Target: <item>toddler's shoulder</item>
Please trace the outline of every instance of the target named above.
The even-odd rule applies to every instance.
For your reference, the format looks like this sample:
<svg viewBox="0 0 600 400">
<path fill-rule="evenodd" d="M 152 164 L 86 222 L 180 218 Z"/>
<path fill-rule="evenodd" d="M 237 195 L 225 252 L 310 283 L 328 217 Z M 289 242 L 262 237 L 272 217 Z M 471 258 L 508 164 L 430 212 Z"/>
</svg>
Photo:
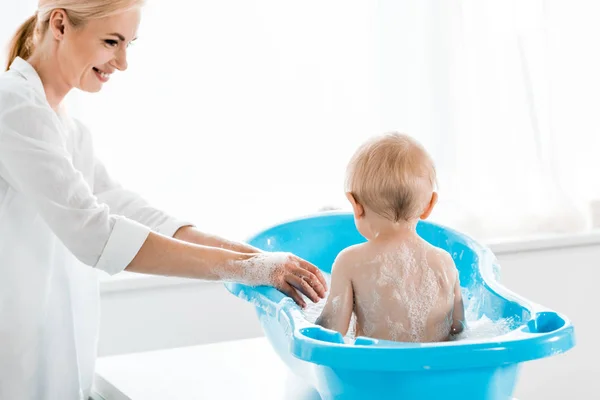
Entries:
<svg viewBox="0 0 600 400">
<path fill-rule="evenodd" d="M 357 244 L 348 247 L 344 249 L 337 255 L 334 263 L 334 267 L 346 269 L 348 269 L 357 264 L 361 262 L 364 257 L 365 250 L 363 244 Z"/>
<path fill-rule="evenodd" d="M 423 239 L 421 239 L 424 243 L 426 247 L 427 251 L 427 252 L 430 256 L 435 257 L 440 260 L 448 261 L 451 260 L 453 261 L 452 257 L 449 252 L 442 248 L 433 245 Z"/>
<path fill-rule="evenodd" d="M 454 266 L 454 260 L 450 253 L 447 251 L 443 249 L 437 247 L 435 248 L 438 253 L 441 260 L 450 266 Z"/>
<path fill-rule="evenodd" d="M 428 245 L 430 246 L 430 250 L 428 253 L 428 262 L 433 265 L 436 265 L 443 269 L 448 270 L 455 270 L 456 268 L 453 257 L 450 254 L 450 253 L 443 249 L 432 245 Z"/>
</svg>

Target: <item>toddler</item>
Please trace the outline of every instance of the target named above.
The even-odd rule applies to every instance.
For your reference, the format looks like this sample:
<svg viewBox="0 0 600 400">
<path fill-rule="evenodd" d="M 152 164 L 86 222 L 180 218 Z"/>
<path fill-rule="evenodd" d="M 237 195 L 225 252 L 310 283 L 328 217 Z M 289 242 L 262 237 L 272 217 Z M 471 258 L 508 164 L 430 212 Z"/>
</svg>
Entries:
<svg viewBox="0 0 600 400">
<path fill-rule="evenodd" d="M 417 235 L 416 229 L 417 221 L 428 217 L 437 201 L 435 168 L 431 158 L 418 142 L 405 134 L 391 133 L 370 140 L 361 146 L 353 156 L 347 168 L 346 195 L 352 206 L 357 229 L 368 241 L 345 249 L 337 257 L 332 268 L 330 293 L 322 312 L 315 323 L 346 335 L 354 311 L 356 318 L 356 335 L 387 340 L 410 342 L 427 342 L 444 341 L 463 330 L 464 310 L 457 269 L 451 256 L 445 251 L 431 245 Z"/>
</svg>

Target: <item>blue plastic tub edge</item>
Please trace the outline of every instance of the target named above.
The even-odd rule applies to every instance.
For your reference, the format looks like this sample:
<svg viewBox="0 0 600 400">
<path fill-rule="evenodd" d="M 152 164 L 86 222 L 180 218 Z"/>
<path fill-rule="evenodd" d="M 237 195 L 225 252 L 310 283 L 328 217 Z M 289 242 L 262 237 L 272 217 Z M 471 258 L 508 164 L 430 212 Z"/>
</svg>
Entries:
<svg viewBox="0 0 600 400">
<path fill-rule="evenodd" d="M 575 344 L 574 327 L 566 316 L 532 302 L 514 293 L 497 282 L 496 275 L 498 267 L 491 251 L 462 233 L 433 223 L 421 222 L 421 226 L 442 231 L 452 240 L 463 243 L 478 256 L 478 284 L 494 295 L 520 306 L 529 318 L 520 322 L 518 327 L 506 334 L 492 339 L 431 343 L 412 343 L 392 342 L 360 337 L 352 344 L 344 344 L 341 334 L 310 323 L 305 319 L 300 308 L 288 297 L 272 287 L 253 287 L 237 283 L 225 283 L 226 288 L 233 294 L 253 304 L 262 313 L 280 324 L 285 332 L 291 354 L 304 361 L 333 368 L 386 371 L 414 371 L 477 368 L 510 365 L 560 354 L 572 348 Z M 352 218 L 350 213 L 330 212 L 288 221 L 255 235 L 248 242 L 260 248 L 264 234 L 277 229 L 286 229 L 291 224 L 310 222 L 325 218 Z M 272 251 L 289 251 L 284 248 L 277 248 L 276 243 Z"/>
</svg>

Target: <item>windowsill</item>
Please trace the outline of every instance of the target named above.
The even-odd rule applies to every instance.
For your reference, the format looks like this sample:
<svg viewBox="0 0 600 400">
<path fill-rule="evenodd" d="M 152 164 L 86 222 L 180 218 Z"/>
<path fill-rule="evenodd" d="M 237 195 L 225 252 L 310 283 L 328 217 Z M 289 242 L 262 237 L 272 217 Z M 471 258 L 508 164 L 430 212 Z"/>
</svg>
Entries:
<svg viewBox="0 0 600 400">
<path fill-rule="evenodd" d="M 101 293 L 122 292 L 132 290 L 141 290 L 154 289 L 164 287 L 187 285 L 205 285 L 210 284 L 214 285 L 219 284 L 211 281 L 205 281 L 194 279 L 179 278 L 131 273 L 127 272 L 123 272 L 113 277 L 102 277 L 100 281 L 100 289 Z"/>
<path fill-rule="evenodd" d="M 492 242 L 487 244 L 496 256 L 504 255 L 511 255 L 520 253 L 541 251 L 548 250 L 561 250 L 578 247 L 596 246 L 600 244 L 600 230 L 580 234 L 558 235 L 551 235 L 511 241 L 506 241 Z M 185 285 L 220 285 L 220 283 L 190 279 L 148 275 L 124 272 L 114 277 L 102 277 L 100 285 L 101 293 L 122 292 L 133 290 L 155 289 L 156 288 Z"/>
<path fill-rule="evenodd" d="M 593 230 L 593 231 L 577 234 L 554 235 L 540 236 L 524 239 L 502 241 L 487 243 L 487 245 L 495 255 L 508 255 L 527 252 L 531 252 L 545 250 L 559 250 L 577 247 L 591 246 L 600 245 L 600 230 Z"/>
</svg>

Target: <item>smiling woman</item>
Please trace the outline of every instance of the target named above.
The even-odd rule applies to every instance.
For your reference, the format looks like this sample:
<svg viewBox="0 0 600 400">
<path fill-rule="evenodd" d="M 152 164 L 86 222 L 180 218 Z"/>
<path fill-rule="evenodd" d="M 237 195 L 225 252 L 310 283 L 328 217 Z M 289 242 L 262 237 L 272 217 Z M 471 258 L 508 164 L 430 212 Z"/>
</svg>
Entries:
<svg viewBox="0 0 600 400">
<path fill-rule="evenodd" d="M 47 0 L 41 2 L 37 13 L 23 24 L 12 41 L 8 71 L 0 75 L 0 271 L 0 398 L 19 399 L 86 399 L 93 380 L 99 321 L 98 270 L 112 275 L 125 271 L 210 280 L 224 280 L 274 286 L 304 306 L 301 292 L 315 302 L 325 295 L 326 282 L 315 266 L 293 255 L 264 252 L 246 244 L 234 242 L 196 230 L 190 222 L 177 219 L 152 206 L 137 194 L 124 188 L 113 179 L 96 155 L 90 133 L 80 121 L 69 117 L 62 100 L 74 88 L 90 93 L 102 90 L 113 71 L 127 69 L 127 46 L 136 36 L 140 18 L 141 0 Z"/>
<path fill-rule="evenodd" d="M 126 0 L 110 2 L 110 7 L 101 7 L 95 2 L 87 2 L 70 1 L 44 2 L 37 12 L 23 24 L 12 41 L 7 69 L 15 58 L 19 57 L 27 60 L 36 69 L 43 81 L 45 72 L 39 68 L 41 55 L 46 54 L 59 37 L 63 37 L 61 51 L 57 53 L 56 62 L 51 66 L 53 73 L 58 72 L 62 82 L 57 83 L 48 94 L 50 103 L 54 109 L 72 87 L 88 92 L 97 92 L 108 80 L 112 72 L 116 69 L 123 71 L 127 69 L 126 48 L 135 38 L 140 19 L 140 8 L 143 0 Z M 69 34 L 69 30 L 77 31 L 77 34 Z"/>
</svg>

